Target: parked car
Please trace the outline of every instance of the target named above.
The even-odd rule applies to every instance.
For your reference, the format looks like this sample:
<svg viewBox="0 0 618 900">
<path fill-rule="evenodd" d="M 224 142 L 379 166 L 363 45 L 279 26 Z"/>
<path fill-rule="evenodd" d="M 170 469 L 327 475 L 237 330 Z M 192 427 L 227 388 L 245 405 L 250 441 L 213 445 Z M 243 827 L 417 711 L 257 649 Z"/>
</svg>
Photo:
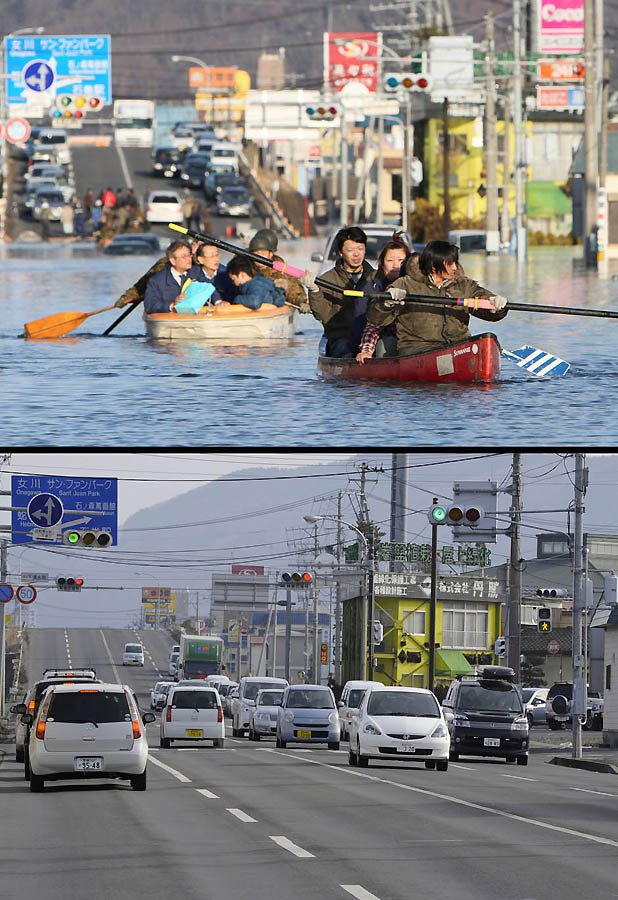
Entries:
<svg viewBox="0 0 618 900">
<path fill-rule="evenodd" d="M 486 231 L 482 230 L 469 230 L 450 231 L 448 241 L 457 245 L 461 253 L 479 251 L 486 252 Z"/>
<path fill-rule="evenodd" d="M 155 190 L 149 195 L 147 204 L 146 217 L 147 221 L 151 223 L 167 223 L 172 222 L 176 224 L 182 224 L 183 220 L 181 196 L 175 191 L 159 191 Z"/>
<path fill-rule="evenodd" d="M 267 689 L 258 691 L 255 701 L 255 705 L 250 714 L 249 733 L 249 740 L 259 741 L 262 736 L 275 736 L 277 728 L 277 718 L 278 708 L 281 704 L 284 693 L 283 689 Z"/>
<path fill-rule="evenodd" d="M 379 225 L 362 223 L 358 225 L 367 235 L 366 260 L 373 265 L 375 265 L 384 244 L 391 240 L 394 234 L 398 229 L 391 225 Z M 337 259 L 335 240 L 340 228 L 328 235 L 323 253 L 316 252 L 311 255 L 312 261 L 328 263 L 330 269 Z M 420 251 L 424 248 L 424 244 L 414 244 L 411 237 L 408 233 L 404 232 L 400 236 L 408 245 L 412 249 Z"/>
<path fill-rule="evenodd" d="M 341 740 L 347 740 L 349 737 L 349 727 L 351 718 L 357 715 L 359 707 L 366 690 L 374 686 L 375 682 L 352 680 L 345 683 L 340 699 L 337 704 L 339 712 L 339 716 L 341 732 Z"/>
<path fill-rule="evenodd" d="M 423 761 L 426 768 L 447 771 L 449 758 L 450 741 L 448 729 L 439 704 L 434 694 L 427 689 L 384 685 L 374 683 L 363 695 L 357 714 L 349 721 L 350 739 L 349 764 L 367 767 L 370 759 L 414 761 Z"/>
<path fill-rule="evenodd" d="M 255 705 L 255 701 L 258 691 L 264 689 L 285 687 L 289 684 L 286 679 L 278 678 L 269 678 L 258 676 L 246 676 L 240 680 L 238 696 L 233 699 L 231 707 L 232 717 L 232 733 L 234 737 L 243 737 L 248 730 L 251 712 Z"/>
<path fill-rule="evenodd" d="M 524 704 L 529 726 L 546 724 L 546 701 L 549 688 L 531 688 L 522 688 L 522 697 Z"/>
<path fill-rule="evenodd" d="M 174 146 L 154 147 L 152 154 L 152 175 L 159 176 L 169 178 L 179 177 L 183 156 L 183 151 Z"/>
<path fill-rule="evenodd" d="M 161 251 L 160 243 L 158 238 L 155 234 L 122 233 L 113 236 L 110 242 L 103 248 L 103 252 L 107 255 L 150 255 L 155 254 L 160 255 Z"/>
<path fill-rule="evenodd" d="M 232 684 L 229 688 L 223 700 L 224 706 L 224 715 L 228 718 L 232 718 L 232 704 L 234 699 L 238 697 L 239 689 L 239 684 Z"/>
<path fill-rule="evenodd" d="M 209 687 L 201 683 L 176 683 L 169 691 L 165 708 L 160 721 L 160 746 L 168 749 L 173 741 L 193 741 L 212 740 L 215 748 L 224 748 L 225 729 L 222 706 L 218 692 L 214 687 Z"/>
<path fill-rule="evenodd" d="M 52 190 L 57 189 L 55 181 L 50 179 L 42 181 L 38 184 L 27 190 L 26 195 L 22 203 L 22 216 L 32 218 L 38 192 L 42 190 Z"/>
<path fill-rule="evenodd" d="M 68 164 L 71 160 L 71 154 L 68 142 L 68 136 L 66 130 L 57 128 L 40 128 L 34 147 L 35 150 L 40 147 L 54 149 L 57 155 L 58 161 L 62 164 Z"/>
<path fill-rule="evenodd" d="M 37 714 L 25 714 L 23 718 L 31 725 L 29 740 L 30 788 L 32 792 L 43 792 L 45 781 L 63 779 L 106 778 L 129 780 L 133 789 L 141 791 L 146 790 L 146 770 L 148 747 L 144 725 L 156 720 L 154 714 L 147 712 L 141 717 L 132 692 L 126 685 L 99 683 L 87 684 L 58 684 L 48 687 Z"/>
<path fill-rule="evenodd" d="M 24 177 L 27 187 L 31 187 L 38 183 L 35 179 L 53 179 L 57 185 L 68 184 L 68 176 L 66 171 L 63 166 L 46 163 L 33 165 Z"/>
<path fill-rule="evenodd" d="M 462 755 L 504 757 L 507 762 L 517 761 L 517 765 L 528 765 L 529 727 L 520 692 L 513 682 L 515 673 L 511 668 L 500 666 L 481 666 L 476 675 L 462 675 L 452 682 L 442 703 L 443 710 L 451 738 L 450 760 L 457 760 Z"/>
<path fill-rule="evenodd" d="M 232 171 L 226 171 L 222 172 L 216 171 L 209 171 L 204 180 L 203 188 L 206 199 L 211 200 L 215 200 L 222 190 L 227 187 L 243 187 L 248 188 L 247 179 L 237 175 Z"/>
<path fill-rule="evenodd" d="M 314 684 L 289 685 L 285 690 L 281 705 L 278 710 L 276 737 L 277 748 L 285 748 L 290 743 L 327 743 L 329 750 L 338 750 L 340 742 L 340 726 L 334 695 L 328 686 Z"/>
<path fill-rule="evenodd" d="M 204 178 L 208 168 L 209 160 L 208 154 L 204 153 L 189 153 L 185 158 L 182 163 L 180 174 L 180 179 L 184 187 L 199 188 L 203 187 Z"/>
<path fill-rule="evenodd" d="M 124 648 L 123 655 L 122 665 L 133 665 L 144 666 L 144 650 L 142 645 L 138 643 L 127 643 Z"/>
<path fill-rule="evenodd" d="M 226 187 L 218 194 L 216 211 L 218 215 L 227 215 L 239 217 L 247 217 L 251 216 L 253 208 L 253 200 L 251 194 L 246 188 L 240 187 Z"/>
<path fill-rule="evenodd" d="M 168 665 L 168 674 L 175 677 L 178 671 L 178 667 L 179 651 L 174 653 L 170 654 Z"/>
<path fill-rule="evenodd" d="M 174 682 L 164 681 L 158 681 L 151 690 L 150 709 L 162 708 L 161 707 L 168 693 L 163 689 L 167 686 L 170 686 Z M 161 706 L 157 706 L 160 702 Z"/>
<path fill-rule="evenodd" d="M 550 687 L 546 701 L 546 721 L 550 729 L 559 730 L 572 723 L 572 704 L 573 686 L 572 682 L 556 682 Z M 587 730 L 602 730 L 603 724 L 604 701 L 599 692 L 587 690 L 587 715 L 582 727 Z"/>
</svg>

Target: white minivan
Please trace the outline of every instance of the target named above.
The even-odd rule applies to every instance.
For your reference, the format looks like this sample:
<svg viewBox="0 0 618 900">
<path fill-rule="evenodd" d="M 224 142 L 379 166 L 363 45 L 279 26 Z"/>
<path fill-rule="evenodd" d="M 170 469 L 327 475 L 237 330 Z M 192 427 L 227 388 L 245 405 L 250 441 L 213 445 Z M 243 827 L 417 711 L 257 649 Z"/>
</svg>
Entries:
<svg viewBox="0 0 618 900">
<path fill-rule="evenodd" d="M 238 696 L 233 699 L 231 704 L 232 726 L 232 733 L 234 737 L 243 737 L 245 733 L 249 731 L 251 713 L 255 706 L 255 701 L 259 690 L 275 688 L 287 687 L 288 683 L 286 679 L 278 678 L 270 678 L 259 676 L 246 676 L 241 679 L 238 691 Z"/>
<path fill-rule="evenodd" d="M 235 174 L 238 174 L 239 168 L 238 151 L 234 145 L 229 142 L 214 142 L 211 147 L 209 163 L 208 167 L 210 171 L 221 169 L 228 169 L 233 170 Z"/>
<path fill-rule="evenodd" d="M 356 680 L 347 681 L 344 687 L 340 699 L 337 704 L 339 715 L 341 731 L 341 740 L 349 739 L 350 722 L 352 718 L 358 714 L 358 710 L 364 695 L 367 690 L 374 686 L 375 682 Z"/>
<path fill-rule="evenodd" d="M 224 748 L 225 728 L 221 701 L 217 690 L 202 683 L 196 684 L 186 682 L 170 688 L 160 722 L 160 747 L 169 748 L 173 740 L 190 741 L 212 740 L 215 748 Z"/>
<path fill-rule="evenodd" d="M 127 643 L 124 648 L 122 665 L 135 665 L 144 666 L 144 653 L 143 646 L 138 643 Z"/>
</svg>

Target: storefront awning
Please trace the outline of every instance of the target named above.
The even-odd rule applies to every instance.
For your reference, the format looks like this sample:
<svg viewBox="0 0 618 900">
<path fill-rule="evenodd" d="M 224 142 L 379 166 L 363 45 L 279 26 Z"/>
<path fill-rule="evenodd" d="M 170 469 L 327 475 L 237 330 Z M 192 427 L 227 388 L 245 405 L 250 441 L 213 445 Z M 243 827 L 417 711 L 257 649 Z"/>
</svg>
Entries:
<svg viewBox="0 0 618 900">
<path fill-rule="evenodd" d="M 533 218 L 570 215 L 572 211 L 572 203 L 556 183 L 544 181 L 529 181 L 527 187 L 527 215 Z"/>
<path fill-rule="evenodd" d="M 474 674 L 476 669 L 467 661 L 461 651 L 457 650 L 444 650 L 440 649 L 436 651 L 436 659 L 435 674 L 438 676 L 448 676 L 452 678 L 461 674 Z"/>
</svg>

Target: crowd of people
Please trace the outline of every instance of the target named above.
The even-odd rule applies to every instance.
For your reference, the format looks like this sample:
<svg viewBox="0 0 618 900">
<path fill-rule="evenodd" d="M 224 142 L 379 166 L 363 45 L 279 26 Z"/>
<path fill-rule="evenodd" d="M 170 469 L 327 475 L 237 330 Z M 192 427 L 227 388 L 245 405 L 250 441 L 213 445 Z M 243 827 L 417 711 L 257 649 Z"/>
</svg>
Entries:
<svg viewBox="0 0 618 900">
<path fill-rule="evenodd" d="M 494 323 L 507 315 L 507 300 L 467 277 L 460 263 L 458 246 L 442 240 L 431 240 L 420 253 L 412 252 L 399 231 L 382 247 L 376 270 L 366 260 L 367 235 L 360 227 L 351 226 L 340 229 L 335 241 L 337 259 L 335 265 L 317 280 L 310 272 L 297 279 L 239 253 L 227 266 L 221 264 L 218 248 L 209 243 L 173 241 L 162 258 L 115 303 L 119 307 L 143 301 L 146 313 L 172 313 L 185 296 L 186 285 L 194 282 L 213 285 L 205 304 L 214 305 L 240 304 L 255 310 L 266 302 L 281 306 L 287 303 L 304 312 L 310 312 L 323 325 L 327 356 L 355 358 L 360 364 L 373 357 L 407 356 L 436 350 L 470 337 L 470 314 Z M 249 243 L 249 252 L 268 260 L 277 260 L 277 235 L 270 229 L 260 229 Z M 490 301 L 489 308 L 479 309 L 441 304 L 440 299 L 453 298 L 482 298 Z M 436 303 L 414 302 L 410 295 L 436 298 Z"/>
</svg>

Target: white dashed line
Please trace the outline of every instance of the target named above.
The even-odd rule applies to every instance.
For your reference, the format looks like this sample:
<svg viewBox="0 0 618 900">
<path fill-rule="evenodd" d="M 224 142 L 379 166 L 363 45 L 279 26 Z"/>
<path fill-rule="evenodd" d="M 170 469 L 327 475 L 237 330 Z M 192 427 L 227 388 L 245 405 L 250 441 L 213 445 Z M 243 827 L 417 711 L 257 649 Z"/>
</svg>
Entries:
<svg viewBox="0 0 618 900">
<path fill-rule="evenodd" d="M 515 776 L 515 775 L 499 773 L 501 777 L 505 777 L 519 780 L 523 780 L 531 782 L 536 782 L 539 780 L 535 779 L 521 776 Z"/>
<path fill-rule="evenodd" d="M 124 681 L 124 679 L 120 677 L 116 667 L 108 644 L 104 633 L 102 629 L 100 629 L 100 633 L 109 658 L 114 675 L 115 681 L 122 684 Z"/>
<path fill-rule="evenodd" d="M 255 823 L 257 820 L 246 813 L 240 809 L 236 808 L 227 808 L 228 812 L 233 815 L 241 821 L 247 823 Z"/>
<path fill-rule="evenodd" d="M 198 793 L 202 794 L 205 797 L 209 799 L 219 799 L 219 796 L 210 791 L 206 789 L 196 789 Z"/>
<path fill-rule="evenodd" d="M 299 858 L 315 858 L 313 854 L 305 850 L 294 843 L 284 836 L 272 836 L 271 834 L 270 839 Z"/>
<path fill-rule="evenodd" d="M 341 888 L 342 888 L 358 900 L 379 900 L 376 895 L 368 891 L 359 885 L 343 885 L 342 883 Z"/>
<path fill-rule="evenodd" d="M 473 770 L 473 767 L 469 767 L 458 764 L 453 763 L 449 763 L 449 766 L 460 769 L 469 770 Z"/>
<path fill-rule="evenodd" d="M 610 797 L 618 797 L 618 795 L 609 793 L 592 790 L 579 788 L 572 788 L 572 790 L 583 792 L 590 793 L 597 795 L 605 796 Z"/>
<path fill-rule="evenodd" d="M 184 783 L 190 783 L 192 779 L 190 779 L 180 772 L 167 765 L 163 763 L 159 760 L 149 755 L 149 760 L 156 765 L 165 770 L 171 774 L 180 781 Z"/>
<path fill-rule="evenodd" d="M 68 634 L 66 627 L 64 631 L 66 650 L 68 662 L 68 666 L 72 668 L 72 663 L 70 649 Z"/>
</svg>

